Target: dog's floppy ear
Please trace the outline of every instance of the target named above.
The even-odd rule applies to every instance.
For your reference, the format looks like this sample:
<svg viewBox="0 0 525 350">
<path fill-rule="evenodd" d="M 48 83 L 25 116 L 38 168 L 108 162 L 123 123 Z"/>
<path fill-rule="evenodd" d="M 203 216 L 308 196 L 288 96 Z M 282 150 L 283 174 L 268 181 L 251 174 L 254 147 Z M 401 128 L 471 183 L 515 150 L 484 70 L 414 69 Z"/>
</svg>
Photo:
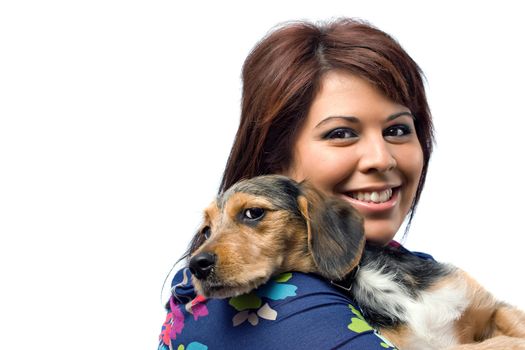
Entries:
<svg viewBox="0 0 525 350">
<path fill-rule="evenodd" d="M 325 195 L 303 182 L 301 186 L 302 193 L 298 198 L 299 209 L 306 221 L 308 233 L 308 246 L 319 274 L 326 278 L 333 280 L 339 280 L 352 271 L 360 261 L 365 242 L 363 219 L 351 205 L 340 198 Z"/>
</svg>

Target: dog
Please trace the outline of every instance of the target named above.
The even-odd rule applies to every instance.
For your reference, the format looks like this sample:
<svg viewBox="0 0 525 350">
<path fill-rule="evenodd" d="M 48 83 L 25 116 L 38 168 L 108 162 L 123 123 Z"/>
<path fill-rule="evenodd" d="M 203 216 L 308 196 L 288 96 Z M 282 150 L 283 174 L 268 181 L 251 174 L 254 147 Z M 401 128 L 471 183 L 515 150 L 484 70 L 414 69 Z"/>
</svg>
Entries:
<svg viewBox="0 0 525 350">
<path fill-rule="evenodd" d="M 454 266 L 420 258 L 412 254 L 390 247 L 379 247 L 366 244 L 362 218 L 352 206 L 341 198 L 325 195 L 305 182 L 299 183 L 281 175 L 266 175 L 238 182 L 219 196 L 204 212 L 204 223 L 190 244 L 188 252 L 190 270 L 196 292 L 208 298 L 225 298 L 247 293 L 267 282 L 271 277 L 284 272 L 293 271 L 318 274 L 346 292 L 360 307 L 370 324 L 400 349 L 449 349 L 454 350 L 525 349 L 525 313 L 496 299 L 464 271 Z"/>
</svg>

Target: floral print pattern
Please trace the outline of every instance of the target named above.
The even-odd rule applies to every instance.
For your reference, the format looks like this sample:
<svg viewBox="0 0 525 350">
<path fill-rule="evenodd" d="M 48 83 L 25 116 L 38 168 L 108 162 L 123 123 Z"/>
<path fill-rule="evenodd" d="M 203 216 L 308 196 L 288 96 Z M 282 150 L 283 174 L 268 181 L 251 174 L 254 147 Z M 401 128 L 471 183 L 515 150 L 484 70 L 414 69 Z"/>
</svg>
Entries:
<svg viewBox="0 0 525 350">
<path fill-rule="evenodd" d="M 286 273 L 272 279 L 270 282 L 258 289 L 247 294 L 231 298 L 228 303 L 239 312 L 233 317 L 232 322 L 234 327 L 241 325 L 246 321 L 253 326 L 259 325 L 259 318 L 271 321 L 277 320 L 278 313 L 266 302 L 263 306 L 263 299 L 276 300 L 281 300 L 296 295 L 297 286 L 285 283 L 292 277 L 292 273 Z"/>
<path fill-rule="evenodd" d="M 182 331 L 185 325 L 185 317 L 181 308 L 180 304 L 176 304 L 174 295 L 172 296 L 169 303 L 171 312 L 168 312 L 166 319 L 162 327 L 159 339 L 160 343 L 159 350 L 163 350 L 163 346 L 167 346 L 168 350 L 171 340 L 177 339 L 177 335 L 182 333 Z M 200 317 L 208 316 L 208 310 L 205 304 L 206 300 L 203 296 L 197 296 L 188 303 L 184 305 L 184 310 L 188 313 L 193 315 L 193 318 L 196 322 Z"/>
<path fill-rule="evenodd" d="M 308 348 L 342 348 L 360 348 L 370 350 L 392 350 L 396 348 L 368 324 L 358 309 L 347 302 L 348 299 L 319 277 L 298 273 L 285 273 L 271 279 L 268 283 L 249 293 L 224 300 L 212 299 L 208 300 L 195 294 L 188 270 L 184 269 L 177 273 L 172 284 L 172 296 L 169 302 L 169 309 L 159 337 L 158 350 L 185 350 L 242 349 L 261 350 L 270 348 L 275 349 L 303 349 L 308 340 Z M 334 318 L 328 322 L 312 322 L 321 319 Z M 309 330 L 303 333 L 304 326 Z M 317 344 L 309 343 L 317 340 Z M 332 304 L 337 309 L 331 309 Z"/>
</svg>

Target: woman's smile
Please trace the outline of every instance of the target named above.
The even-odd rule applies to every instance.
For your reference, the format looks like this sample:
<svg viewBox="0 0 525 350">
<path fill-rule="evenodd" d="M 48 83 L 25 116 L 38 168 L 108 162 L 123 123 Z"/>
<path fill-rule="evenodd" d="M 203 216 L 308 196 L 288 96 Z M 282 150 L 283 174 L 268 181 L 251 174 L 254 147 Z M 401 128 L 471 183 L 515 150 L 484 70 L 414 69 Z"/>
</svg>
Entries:
<svg viewBox="0 0 525 350">
<path fill-rule="evenodd" d="M 387 212 L 395 207 L 398 203 L 399 191 L 399 187 L 383 187 L 383 189 L 350 191 L 342 193 L 341 197 L 348 201 L 359 211 L 363 214 L 377 215 L 383 213 L 387 214 Z"/>
</svg>

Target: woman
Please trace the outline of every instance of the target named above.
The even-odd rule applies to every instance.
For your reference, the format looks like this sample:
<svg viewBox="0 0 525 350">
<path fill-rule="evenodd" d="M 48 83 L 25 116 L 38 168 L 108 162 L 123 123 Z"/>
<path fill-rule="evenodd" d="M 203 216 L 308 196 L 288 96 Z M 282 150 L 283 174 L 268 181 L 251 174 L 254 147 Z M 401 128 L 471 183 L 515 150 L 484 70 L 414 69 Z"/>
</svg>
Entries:
<svg viewBox="0 0 525 350">
<path fill-rule="evenodd" d="M 272 32 L 254 48 L 243 66 L 243 92 L 241 121 L 220 187 L 221 192 L 241 179 L 266 174 L 284 174 L 298 181 L 306 179 L 319 189 L 346 199 L 363 215 L 367 240 L 378 245 L 394 244 L 392 239 L 407 216 L 412 219 L 424 183 L 433 142 L 431 118 L 426 98 L 420 69 L 394 39 L 368 24 L 350 19 L 343 19 L 319 26 L 308 23 L 291 23 Z M 383 349 L 394 347 L 368 325 L 353 303 L 327 282 L 311 275 L 290 273 L 273 280 L 263 291 L 227 300 L 204 300 L 195 296 L 187 270 L 180 270 L 172 283 L 174 296 L 170 301 L 170 310 L 162 331 L 159 348 L 212 349 L 277 349 L 332 348 Z M 427 255 L 419 254 L 422 259 L 429 259 Z"/>
</svg>

